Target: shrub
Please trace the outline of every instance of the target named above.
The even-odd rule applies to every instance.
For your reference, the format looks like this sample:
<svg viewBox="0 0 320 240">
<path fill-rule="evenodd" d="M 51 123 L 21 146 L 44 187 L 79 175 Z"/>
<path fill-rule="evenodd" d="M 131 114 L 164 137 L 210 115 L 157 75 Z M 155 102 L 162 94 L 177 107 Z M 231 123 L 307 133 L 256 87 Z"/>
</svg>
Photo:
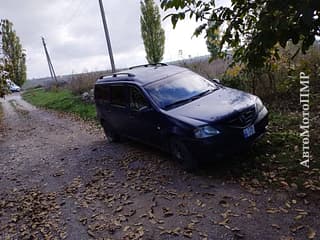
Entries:
<svg viewBox="0 0 320 240">
<path fill-rule="evenodd" d="M 92 89 L 96 80 L 101 76 L 101 73 L 93 72 L 89 73 L 89 72 L 80 74 L 74 75 L 72 75 L 71 79 L 68 84 L 67 87 L 73 94 L 79 95 L 85 92 L 91 91 L 89 90 Z"/>
<path fill-rule="evenodd" d="M 204 58 L 179 61 L 176 65 L 183 67 L 189 68 L 191 70 L 209 79 L 217 78 L 221 78 L 228 66 L 228 62 L 220 59 L 215 60 L 210 63 L 209 60 L 209 56 Z"/>
</svg>

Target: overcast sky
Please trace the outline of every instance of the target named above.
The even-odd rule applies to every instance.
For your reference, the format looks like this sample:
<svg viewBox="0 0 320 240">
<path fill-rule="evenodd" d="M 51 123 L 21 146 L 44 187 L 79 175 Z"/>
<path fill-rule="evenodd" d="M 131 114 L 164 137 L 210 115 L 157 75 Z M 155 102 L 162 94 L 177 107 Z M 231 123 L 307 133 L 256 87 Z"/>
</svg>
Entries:
<svg viewBox="0 0 320 240">
<path fill-rule="evenodd" d="M 45 37 L 50 55 L 57 74 L 58 75 L 100 70 L 111 69 L 110 65 L 99 7 L 98 0 L 29 0 L 25 1 L 19 0 L 1 0 L 0 13 L 0 18 L 6 18 L 13 22 L 16 31 L 27 54 L 27 71 L 29 79 L 48 76 L 49 72 L 41 40 L 41 36 Z M 143 43 L 140 32 L 140 0 L 103 0 L 113 49 L 116 67 L 121 68 L 146 63 Z M 172 29 L 171 21 L 168 19 L 162 22 L 166 37 L 164 61 L 169 61 L 181 58 L 178 51 L 182 49 L 183 57 L 207 55 L 204 37 L 191 37 L 197 24 L 192 21 L 179 22 L 176 29 Z M 218 0 L 221 5 L 229 0 Z M 167 15 L 161 11 L 162 18 Z"/>
</svg>

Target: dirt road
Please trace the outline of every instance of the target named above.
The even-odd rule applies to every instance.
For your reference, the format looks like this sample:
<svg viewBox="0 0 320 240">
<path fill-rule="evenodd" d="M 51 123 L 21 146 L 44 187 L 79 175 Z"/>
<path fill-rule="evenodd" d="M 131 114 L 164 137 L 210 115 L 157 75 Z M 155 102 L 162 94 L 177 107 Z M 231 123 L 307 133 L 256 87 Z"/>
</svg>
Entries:
<svg viewBox="0 0 320 240">
<path fill-rule="evenodd" d="M 186 173 L 165 154 L 131 142 L 116 144 L 107 143 L 100 129 L 95 126 L 59 114 L 37 109 L 21 99 L 19 93 L 0 101 L 4 114 L 5 131 L 0 136 L 0 239 L 216 239 L 220 240 L 235 239 L 261 240 L 276 239 L 286 240 L 293 239 L 319 239 L 320 234 L 319 217 L 319 203 L 308 201 L 300 194 L 283 190 L 272 190 L 268 188 L 248 189 L 238 180 L 223 176 L 218 168 L 211 170 L 212 174 L 198 175 Z"/>
</svg>

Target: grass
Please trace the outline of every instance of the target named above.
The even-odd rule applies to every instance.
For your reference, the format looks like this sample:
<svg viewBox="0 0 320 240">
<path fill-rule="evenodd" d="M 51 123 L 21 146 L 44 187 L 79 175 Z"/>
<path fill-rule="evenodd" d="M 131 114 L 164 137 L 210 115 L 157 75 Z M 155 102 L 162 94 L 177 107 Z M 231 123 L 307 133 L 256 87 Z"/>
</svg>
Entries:
<svg viewBox="0 0 320 240">
<path fill-rule="evenodd" d="M 69 90 L 47 91 L 43 89 L 33 89 L 35 90 L 30 90 L 24 93 L 23 94 L 23 98 L 27 101 L 36 106 L 68 113 L 74 114 L 85 120 L 96 120 L 96 110 L 94 105 L 92 104 L 85 103 L 81 101 L 80 97 L 72 94 Z"/>
<path fill-rule="evenodd" d="M 299 126 L 301 119 L 300 113 L 296 112 L 278 112 L 275 110 L 269 109 L 271 113 L 269 119 L 269 128 L 265 137 L 255 144 L 251 151 L 241 157 L 241 163 L 238 170 L 240 176 L 249 181 L 254 178 L 259 180 L 262 185 L 271 185 L 277 187 L 282 187 L 289 188 L 293 186 L 303 191 L 309 190 L 319 192 L 320 188 L 320 181 L 319 177 L 320 171 L 319 153 L 317 150 L 317 142 L 319 142 L 319 132 L 317 133 L 318 128 L 313 126 L 314 131 L 311 134 L 310 141 L 311 153 L 313 157 L 310 161 L 310 169 L 306 168 L 300 165 L 302 150 L 302 145 Z"/>
</svg>

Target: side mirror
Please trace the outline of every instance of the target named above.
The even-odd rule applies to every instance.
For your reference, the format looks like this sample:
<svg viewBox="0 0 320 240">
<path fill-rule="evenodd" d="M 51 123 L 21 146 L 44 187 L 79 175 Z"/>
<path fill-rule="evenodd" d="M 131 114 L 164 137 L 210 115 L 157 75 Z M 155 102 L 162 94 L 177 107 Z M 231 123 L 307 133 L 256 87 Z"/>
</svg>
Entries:
<svg viewBox="0 0 320 240">
<path fill-rule="evenodd" d="M 212 81 L 216 83 L 221 84 L 220 80 L 215 78 L 216 79 L 212 79 Z"/>
</svg>

